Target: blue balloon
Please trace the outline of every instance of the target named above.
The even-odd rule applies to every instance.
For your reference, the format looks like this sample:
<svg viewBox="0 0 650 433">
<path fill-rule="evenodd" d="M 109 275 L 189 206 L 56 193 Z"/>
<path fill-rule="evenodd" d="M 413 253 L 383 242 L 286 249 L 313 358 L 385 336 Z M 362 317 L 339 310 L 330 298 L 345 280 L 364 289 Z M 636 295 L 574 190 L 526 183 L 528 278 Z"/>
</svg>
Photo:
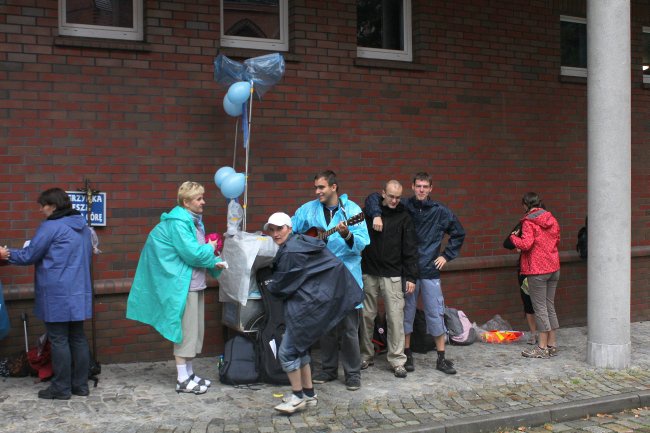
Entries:
<svg viewBox="0 0 650 433">
<path fill-rule="evenodd" d="M 236 105 L 238 104 L 242 104 L 248 100 L 250 96 L 251 84 L 245 81 L 241 81 L 232 84 L 229 88 L 226 96 L 230 102 Z"/>
<path fill-rule="evenodd" d="M 223 107 L 226 113 L 231 116 L 233 117 L 237 117 L 241 115 L 242 113 L 242 104 L 235 104 L 230 101 L 227 96 L 228 95 L 225 95 L 223 101 Z"/>
<path fill-rule="evenodd" d="M 229 199 L 234 199 L 240 196 L 244 192 L 245 186 L 245 175 L 242 173 L 234 173 L 227 176 L 223 181 L 221 185 L 221 191 L 224 196 Z"/>
<path fill-rule="evenodd" d="M 224 179 L 235 172 L 233 168 L 228 166 L 224 166 L 224 167 L 219 168 L 216 172 L 214 176 L 214 181 L 217 187 L 221 188 Z"/>
</svg>

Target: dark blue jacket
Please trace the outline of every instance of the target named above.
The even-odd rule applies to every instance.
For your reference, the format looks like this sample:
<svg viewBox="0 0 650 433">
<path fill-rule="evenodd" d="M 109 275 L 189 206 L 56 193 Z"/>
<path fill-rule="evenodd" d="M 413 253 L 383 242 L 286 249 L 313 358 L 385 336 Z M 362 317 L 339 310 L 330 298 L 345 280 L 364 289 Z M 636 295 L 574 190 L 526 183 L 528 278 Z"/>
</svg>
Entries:
<svg viewBox="0 0 650 433">
<path fill-rule="evenodd" d="M 34 315 L 45 322 L 58 322 L 81 321 L 92 317 L 92 296 L 90 272 L 90 263 L 92 252 L 91 235 L 84 218 L 76 212 L 71 211 L 76 213 L 56 219 L 48 219 L 41 224 L 27 247 L 20 249 L 10 249 L 10 263 L 20 265 L 35 265 L 35 300 Z"/>
<path fill-rule="evenodd" d="M 285 299 L 285 323 L 292 342 L 298 351 L 304 352 L 323 335 L 335 326 L 364 299 L 364 293 L 344 263 L 333 254 L 322 240 L 299 234 L 292 234 L 279 249 L 274 260 L 272 280 L 268 284 L 269 292 Z"/>
<path fill-rule="evenodd" d="M 465 236 L 464 229 L 454 213 L 445 206 L 428 198 L 422 202 L 413 197 L 407 198 L 402 198 L 401 202 L 410 214 L 414 225 L 417 240 L 419 257 L 419 279 L 440 279 L 440 272 L 436 268 L 434 262 L 437 257 L 441 255 L 449 262 L 459 255 Z M 380 193 L 373 193 L 366 198 L 365 205 L 365 211 L 368 217 L 373 218 L 381 215 L 381 205 L 382 197 Z M 441 243 L 445 234 L 450 235 L 444 252 L 440 253 Z"/>
</svg>

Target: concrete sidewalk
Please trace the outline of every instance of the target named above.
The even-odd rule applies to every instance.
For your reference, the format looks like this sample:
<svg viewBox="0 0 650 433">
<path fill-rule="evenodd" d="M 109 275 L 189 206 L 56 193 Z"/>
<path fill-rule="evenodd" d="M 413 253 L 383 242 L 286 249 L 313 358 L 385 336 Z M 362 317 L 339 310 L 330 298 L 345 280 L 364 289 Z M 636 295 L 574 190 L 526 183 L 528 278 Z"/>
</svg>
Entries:
<svg viewBox="0 0 650 433">
<path fill-rule="evenodd" d="M 240 389 L 215 383 L 205 395 L 177 394 L 174 389 L 176 371 L 173 362 L 103 365 L 98 388 L 92 388 L 90 397 L 74 397 L 67 401 L 47 401 L 37 399 L 37 391 L 48 385 L 33 383 L 33 378 L 2 378 L 0 385 L 0 426 L 3 433 L 44 432 L 177 432 L 364 432 L 369 431 L 430 432 L 490 432 L 506 426 L 532 425 L 578 418 L 587 415 L 650 405 L 650 322 L 632 323 L 632 367 L 622 372 L 593 368 L 585 363 L 587 328 L 560 329 L 558 333 L 559 356 L 547 360 L 523 358 L 519 352 L 528 345 L 522 342 L 505 345 L 479 343 L 466 347 L 450 346 L 447 351 L 456 364 L 458 375 L 448 376 L 435 370 L 435 354 L 415 355 L 416 370 L 405 379 L 394 378 L 385 359 L 377 359 L 374 366 L 362 372 L 362 389 L 353 392 L 347 391 L 342 380 L 315 386 L 320 400 L 317 406 L 291 416 L 278 415 L 272 407 L 279 402 L 278 394 L 288 391 L 288 387 L 264 386 Z M 196 360 L 195 369 L 199 374 L 216 380 L 218 376 L 214 357 Z"/>
</svg>

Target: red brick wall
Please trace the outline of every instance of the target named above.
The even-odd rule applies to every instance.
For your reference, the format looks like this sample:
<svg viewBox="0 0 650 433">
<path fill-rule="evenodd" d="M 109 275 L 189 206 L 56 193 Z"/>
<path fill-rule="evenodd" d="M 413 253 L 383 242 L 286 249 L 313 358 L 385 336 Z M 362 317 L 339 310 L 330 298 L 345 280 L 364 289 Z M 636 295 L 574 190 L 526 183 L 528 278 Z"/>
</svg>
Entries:
<svg viewBox="0 0 650 433">
<path fill-rule="evenodd" d="M 260 229 L 267 215 L 278 210 L 290 212 L 313 196 L 312 179 L 315 172 L 330 167 L 339 173 L 342 190 L 358 202 L 391 177 L 408 185 L 414 171 L 427 170 L 434 176 L 433 197 L 449 205 L 459 216 L 467 231 L 463 258 L 492 257 L 508 253 L 500 247 L 504 236 L 520 215 L 519 197 L 526 191 L 537 190 L 563 226 L 562 252 L 572 251 L 586 212 L 586 83 L 560 80 L 559 2 L 481 2 L 413 1 L 414 64 L 408 65 L 356 59 L 355 4 L 352 0 L 322 2 L 290 1 L 290 47 L 284 79 L 254 104 L 250 159 L 248 232 Z M 174 205 L 177 184 L 189 178 L 207 186 L 206 223 L 209 231 L 225 231 L 225 202 L 211 181 L 216 168 L 232 163 L 236 121 L 224 114 L 221 101 L 226 90 L 214 82 L 212 63 L 219 48 L 219 1 L 145 1 L 145 44 L 102 43 L 57 37 L 57 1 L 7 0 L 0 7 L 0 192 L 4 204 L 0 209 L 1 241 L 16 248 L 32 235 L 40 220 L 35 200 L 39 192 L 54 185 L 70 190 L 81 187 L 85 178 L 108 195 L 108 227 L 98 229 L 103 253 L 94 260 L 98 287 L 109 287 L 117 279 L 124 290 L 100 292 L 98 318 L 100 354 L 108 361 L 169 358 L 171 349 L 154 334 L 124 318 L 125 294 L 145 238 L 162 213 Z M 650 25 L 648 3 L 632 1 L 632 224 L 633 246 L 646 248 L 650 243 L 650 128 L 650 90 L 641 86 L 641 26 Z M 449 303 L 464 309 L 472 320 L 484 321 L 496 313 L 522 325 L 513 268 L 472 268 L 444 274 L 443 284 Z M 564 324 L 586 323 L 585 264 L 565 260 L 558 297 Z M 647 252 L 632 260 L 632 317 L 637 320 L 650 318 Z M 0 277 L 7 290 L 21 291 L 32 284 L 32 268 L 1 267 Z M 14 315 L 31 303 L 22 295 L 7 295 Z M 265 53 L 224 48 L 223 53 L 239 60 Z M 0 354 L 21 347 L 15 329 Z M 209 342 L 218 347 L 222 342 L 216 322 Z M 243 149 L 237 148 L 237 171 L 244 170 Z M 217 306 L 211 320 L 220 320 Z"/>
</svg>

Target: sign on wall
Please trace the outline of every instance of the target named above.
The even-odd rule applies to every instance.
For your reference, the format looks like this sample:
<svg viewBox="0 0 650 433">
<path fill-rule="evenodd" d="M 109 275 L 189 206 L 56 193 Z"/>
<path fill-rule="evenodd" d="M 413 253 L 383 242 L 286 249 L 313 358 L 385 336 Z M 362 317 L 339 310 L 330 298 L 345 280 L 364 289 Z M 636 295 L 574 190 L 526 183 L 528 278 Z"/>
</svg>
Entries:
<svg viewBox="0 0 650 433">
<path fill-rule="evenodd" d="M 93 194 L 92 200 L 92 204 L 90 208 L 90 226 L 106 226 L 106 192 L 98 192 Z M 79 211 L 86 220 L 88 220 L 87 213 L 88 212 L 87 197 L 86 193 L 82 191 L 66 191 L 71 200 L 73 209 Z"/>
</svg>

